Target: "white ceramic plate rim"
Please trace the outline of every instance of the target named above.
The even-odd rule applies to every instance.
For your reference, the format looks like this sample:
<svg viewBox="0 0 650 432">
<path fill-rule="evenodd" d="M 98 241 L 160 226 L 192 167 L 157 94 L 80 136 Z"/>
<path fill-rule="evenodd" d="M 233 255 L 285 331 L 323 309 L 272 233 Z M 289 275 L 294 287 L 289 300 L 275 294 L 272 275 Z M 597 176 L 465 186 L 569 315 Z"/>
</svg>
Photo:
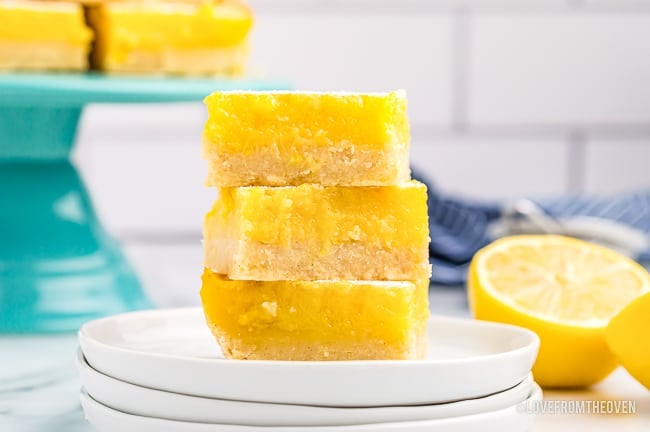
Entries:
<svg viewBox="0 0 650 432">
<path fill-rule="evenodd" d="M 534 363 L 539 344 L 538 336 L 529 330 L 504 324 L 444 317 L 432 317 L 428 325 L 435 331 L 445 326 L 461 334 L 470 335 L 474 332 L 484 332 L 494 338 L 507 339 L 512 348 L 495 353 L 474 355 L 466 358 L 407 361 L 394 360 L 319 362 L 268 361 L 264 360 L 240 361 L 212 358 L 203 358 L 145 351 L 109 344 L 93 336 L 105 326 L 116 325 L 120 322 L 153 322 L 196 319 L 198 314 L 203 315 L 200 308 L 133 312 L 92 321 L 83 325 L 79 332 L 79 341 L 85 357 L 93 368 L 105 374 L 133 384 L 156 389 L 205 397 L 263 402 L 331 406 L 381 406 L 429 404 L 481 397 L 508 389 L 525 379 Z M 352 379 L 355 383 L 349 388 L 337 388 L 349 384 Z M 448 381 L 457 378 L 453 385 Z M 438 386 L 443 381 L 447 386 Z"/>
<path fill-rule="evenodd" d="M 78 351 L 76 361 L 83 387 L 90 397 L 108 407 L 129 414 L 177 421 L 256 426 L 334 426 L 427 420 L 463 416 L 498 410 L 523 401 L 531 394 L 533 387 L 532 374 L 516 386 L 503 392 L 481 398 L 438 404 L 397 407 L 345 408 L 307 406 L 303 405 L 273 404 L 205 398 L 151 389 L 124 382 L 95 371 L 86 361 L 82 353 Z"/>
<path fill-rule="evenodd" d="M 227 424 L 211 424 L 192 422 L 183 422 L 133 415 L 112 409 L 94 400 L 83 389 L 81 393 L 81 401 L 87 420 L 101 432 L 106 430 L 105 426 L 98 423 L 103 420 L 117 422 L 123 427 L 130 423 L 139 429 L 120 429 L 124 432 L 129 432 L 145 430 L 153 430 L 195 432 L 337 432 L 360 432 L 364 431 L 381 432 L 402 432 L 406 431 L 421 432 L 444 431 L 449 432 L 475 430 L 479 429 L 484 430 L 528 430 L 535 416 L 518 408 L 520 404 L 528 404 L 542 399 L 542 389 L 535 383 L 530 395 L 525 401 L 502 409 L 472 415 L 449 418 L 419 421 L 367 424 L 362 424 L 345 426 L 287 427 L 266 427 L 246 426 Z M 517 425 L 517 429 L 513 428 L 513 423 Z"/>
<path fill-rule="evenodd" d="M 292 367 L 297 364 L 304 365 L 308 367 L 329 368 L 351 367 L 360 368 L 394 366 L 432 364 L 456 364 L 464 362 L 473 362 L 478 359 L 502 356 L 504 354 L 517 354 L 530 348 L 529 344 L 539 345 L 539 339 L 535 333 L 524 328 L 508 324 L 477 320 L 456 318 L 436 315 L 429 318 L 441 321 L 447 321 L 462 324 L 474 325 L 475 323 L 496 328 L 509 329 L 512 333 L 517 332 L 522 336 L 528 336 L 528 343 L 503 353 L 481 355 L 466 359 L 440 360 L 364 360 L 342 361 L 293 361 L 259 360 L 234 361 L 227 359 L 188 358 L 184 356 L 165 353 L 142 352 L 137 350 L 110 345 L 94 339 L 86 333 L 90 327 L 115 318 L 119 316 L 142 316 L 164 312 L 169 315 L 176 314 L 185 314 L 200 310 L 200 308 L 182 308 L 178 309 L 136 311 L 86 322 L 79 330 L 79 337 L 96 343 L 112 350 L 120 351 L 153 357 L 167 357 L 187 361 L 208 363 L 221 362 L 246 368 L 258 365 L 269 367 Z"/>
</svg>

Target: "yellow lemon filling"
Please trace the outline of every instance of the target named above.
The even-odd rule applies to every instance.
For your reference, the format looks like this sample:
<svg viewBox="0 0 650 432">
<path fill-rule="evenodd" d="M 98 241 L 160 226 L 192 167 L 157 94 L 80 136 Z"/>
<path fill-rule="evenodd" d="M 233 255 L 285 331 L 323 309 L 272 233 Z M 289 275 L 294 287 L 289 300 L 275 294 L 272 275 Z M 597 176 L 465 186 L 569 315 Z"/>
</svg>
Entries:
<svg viewBox="0 0 650 432">
<path fill-rule="evenodd" d="M 53 43 L 61 43 L 72 46 L 81 47 L 87 47 L 92 38 L 92 31 L 85 25 L 83 7 L 79 4 L 50 1 L 0 1 L 0 42 Z"/>
</svg>

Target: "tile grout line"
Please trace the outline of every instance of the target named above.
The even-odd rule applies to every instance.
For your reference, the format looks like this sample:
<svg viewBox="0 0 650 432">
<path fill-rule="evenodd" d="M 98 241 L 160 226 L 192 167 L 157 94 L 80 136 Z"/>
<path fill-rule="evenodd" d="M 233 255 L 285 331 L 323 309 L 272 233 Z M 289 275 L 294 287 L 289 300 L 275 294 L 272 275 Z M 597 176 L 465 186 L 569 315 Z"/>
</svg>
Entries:
<svg viewBox="0 0 650 432">
<path fill-rule="evenodd" d="M 451 127 L 454 132 L 461 133 L 466 131 L 468 127 L 469 73 L 469 60 L 470 56 L 469 35 L 469 10 L 465 7 L 457 7 L 454 12 L 453 17 L 451 65 L 452 81 L 451 120 Z"/>
<path fill-rule="evenodd" d="M 573 9 L 583 9 L 587 6 L 585 0 L 566 0 L 569 7 Z"/>
<path fill-rule="evenodd" d="M 167 245 L 182 244 L 196 244 L 198 248 L 201 246 L 202 234 L 201 230 L 175 228 L 163 231 L 148 229 L 129 229 L 117 230 L 113 233 L 121 243 L 125 245 L 136 244 Z"/>
<path fill-rule="evenodd" d="M 587 138 L 584 132 L 580 130 L 573 130 L 568 137 L 567 162 L 568 167 L 567 180 L 567 193 L 580 193 L 584 191 L 586 183 L 586 174 Z"/>
<path fill-rule="evenodd" d="M 570 124 L 546 125 L 523 124 L 499 125 L 473 125 L 465 124 L 461 131 L 455 130 L 452 124 L 447 125 L 437 124 L 433 125 L 415 124 L 412 127 L 412 136 L 416 139 L 438 138 L 442 137 L 447 138 L 466 136 L 466 137 L 491 139 L 496 138 L 517 138 L 521 139 L 532 138 L 551 138 L 565 140 L 575 131 L 580 130 L 585 134 L 591 136 L 623 138 L 637 138 L 648 139 L 650 135 L 650 125 L 574 125 Z"/>
<path fill-rule="evenodd" d="M 446 0 L 435 2 L 397 2 L 393 0 L 375 1 L 374 7 L 369 9 L 367 4 L 347 3 L 343 0 L 323 0 L 307 2 L 296 0 L 273 5 L 263 2 L 255 2 L 254 7 L 257 12 L 263 15 L 291 15 L 314 14 L 357 15 L 361 14 L 388 15 L 400 14 L 405 15 L 438 14 L 450 14 L 459 9 L 471 10 L 481 13 L 528 13 L 528 11 L 539 12 L 547 11 L 563 13 L 570 11 L 590 11 L 649 12 L 650 8 L 644 4 L 620 5 L 613 1 L 609 4 L 594 3 L 588 0 L 563 0 L 550 5 L 542 0 L 522 5 L 515 2 L 466 0 Z"/>
</svg>

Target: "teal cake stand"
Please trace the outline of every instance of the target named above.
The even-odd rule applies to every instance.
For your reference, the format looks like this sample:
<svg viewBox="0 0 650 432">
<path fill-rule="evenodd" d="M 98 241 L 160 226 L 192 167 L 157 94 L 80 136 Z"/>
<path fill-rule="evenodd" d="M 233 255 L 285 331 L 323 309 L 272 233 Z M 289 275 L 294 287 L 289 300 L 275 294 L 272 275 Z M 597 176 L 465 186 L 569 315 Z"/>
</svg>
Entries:
<svg viewBox="0 0 650 432">
<path fill-rule="evenodd" d="M 131 78 L 84 74 L 0 74 L 0 333 L 43 333 L 76 331 L 83 322 L 97 317 L 151 306 L 135 274 L 116 242 L 105 230 L 97 219 L 89 193 L 70 158 L 79 120 L 84 106 L 89 103 L 132 103 L 198 101 L 216 90 L 257 90 L 288 89 L 287 83 L 255 80 L 232 80 L 165 78 Z"/>
</svg>

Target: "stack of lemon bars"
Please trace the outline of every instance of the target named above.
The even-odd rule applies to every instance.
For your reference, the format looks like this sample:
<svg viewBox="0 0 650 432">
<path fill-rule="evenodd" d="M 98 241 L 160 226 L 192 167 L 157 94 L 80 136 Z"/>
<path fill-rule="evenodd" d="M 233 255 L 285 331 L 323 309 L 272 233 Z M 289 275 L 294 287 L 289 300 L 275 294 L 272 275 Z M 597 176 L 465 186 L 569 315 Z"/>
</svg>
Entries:
<svg viewBox="0 0 650 432">
<path fill-rule="evenodd" d="M 84 71 L 90 68 L 109 73 L 149 73 L 187 75 L 237 75 L 241 73 L 248 57 L 248 37 L 253 21 L 251 10 L 239 0 L 0 0 L 0 70 Z"/>
<path fill-rule="evenodd" d="M 204 132 L 203 154 L 209 166 L 208 185 L 219 187 L 219 196 L 204 222 L 205 265 L 201 295 L 207 322 L 227 357 L 237 359 L 312 360 L 419 359 L 426 355 L 426 330 L 429 280 L 427 191 L 425 185 L 410 179 L 409 160 L 409 130 L 404 92 L 376 94 L 281 92 L 236 92 L 214 93 L 206 99 L 209 116 Z"/>
</svg>

